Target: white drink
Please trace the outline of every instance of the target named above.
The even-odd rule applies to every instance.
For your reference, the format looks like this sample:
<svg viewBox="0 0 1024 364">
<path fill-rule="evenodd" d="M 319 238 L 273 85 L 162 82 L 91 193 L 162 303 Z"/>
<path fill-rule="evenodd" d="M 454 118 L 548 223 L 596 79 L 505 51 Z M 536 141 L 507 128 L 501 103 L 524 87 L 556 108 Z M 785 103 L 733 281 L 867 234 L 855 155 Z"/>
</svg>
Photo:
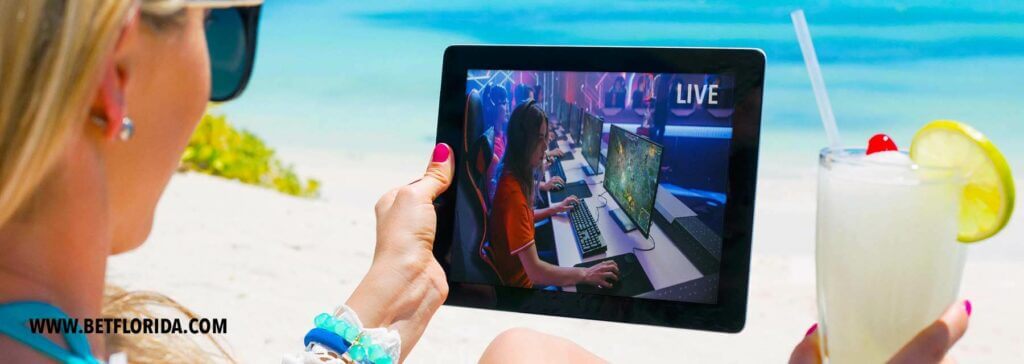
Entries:
<svg viewBox="0 0 1024 364">
<path fill-rule="evenodd" d="M 957 220 L 964 181 L 952 170 L 912 166 L 907 156 L 893 151 L 865 157 L 863 150 L 848 149 L 835 151 L 824 150 L 820 157 L 818 188 L 816 260 L 819 331 L 824 337 L 822 350 L 827 354 L 829 363 L 884 363 L 921 330 L 936 320 L 957 297 L 965 255 L 964 244 L 957 242 Z"/>
</svg>

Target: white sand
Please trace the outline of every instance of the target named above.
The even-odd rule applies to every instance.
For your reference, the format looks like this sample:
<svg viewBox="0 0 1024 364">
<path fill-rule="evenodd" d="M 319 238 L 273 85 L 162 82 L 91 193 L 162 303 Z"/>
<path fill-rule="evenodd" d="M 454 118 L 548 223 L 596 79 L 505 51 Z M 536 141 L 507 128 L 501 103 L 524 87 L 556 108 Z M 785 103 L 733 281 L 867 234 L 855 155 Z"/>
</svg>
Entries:
<svg viewBox="0 0 1024 364">
<path fill-rule="evenodd" d="M 158 210 L 157 219 L 150 240 L 139 250 L 111 259 L 109 281 L 134 289 L 154 290 L 167 294 L 207 317 L 226 317 L 229 321 L 228 341 L 242 362 L 278 362 L 282 354 L 301 350 L 301 341 L 315 314 L 330 309 L 347 297 L 369 265 L 374 242 L 373 202 L 387 189 L 416 179 L 430 155 L 428 145 L 421 155 L 387 155 L 368 157 L 343 153 L 300 151 L 286 156 L 298 163 L 300 172 L 322 178 L 325 190 L 322 200 L 306 200 L 203 175 L 175 175 Z M 814 236 L 814 160 L 805 166 L 785 170 L 763 163 L 758 196 L 747 329 L 734 335 L 448 307 L 442 307 L 407 362 L 418 363 L 475 362 L 491 339 L 507 328 L 522 326 L 570 338 L 613 362 L 785 362 L 792 347 L 815 320 L 813 248 Z M 1019 310 L 1024 302 L 1021 277 L 1024 273 L 1024 211 L 1019 211 L 1009 227 L 997 237 L 971 249 L 961 292 L 974 303 L 975 311 L 967 337 L 956 347 L 954 356 L 962 362 L 1012 362 L 1024 357 L 1024 317 Z"/>
</svg>

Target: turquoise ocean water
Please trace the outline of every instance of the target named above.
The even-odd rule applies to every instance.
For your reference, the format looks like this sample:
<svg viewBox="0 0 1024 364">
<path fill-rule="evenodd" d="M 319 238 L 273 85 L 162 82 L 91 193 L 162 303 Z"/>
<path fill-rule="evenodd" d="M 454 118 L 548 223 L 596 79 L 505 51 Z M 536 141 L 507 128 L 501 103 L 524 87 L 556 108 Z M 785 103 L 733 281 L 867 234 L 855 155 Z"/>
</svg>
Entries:
<svg viewBox="0 0 1024 364">
<path fill-rule="evenodd" d="M 784 165 L 790 160 L 811 161 L 826 141 L 788 13 L 795 8 L 805 8 L 845 144 L 862 146 L 874 132 L 887 132 L 905 147 L 914 131 L 929 120 L 940 118 L 958 119 L 976 126 L 1003 148 L 1013 165 L 1024 165 L 1024 146 L 1020 146 L 1024 123 L 1024 2 L 944 3 L 906 1 L 809 2 L 770 6 L 761 1 L 745 1 L 725 5 L 668 1 L 521 1 L 496 4 L 479 1 L 447 1 L 443 2 L 391 1 L 267 0 L 261 29 L 257 67 L 249 89 L 241 99 L 220 108 L 234 122 L 281 147 L 411 151 L 429 150 L 435 127 L 442 52 L 449 44 L 537 44 L 751 47 L 764 49 L 768 58 L 763 118 L 762 161 L 763 166 Z"/>
</svg>

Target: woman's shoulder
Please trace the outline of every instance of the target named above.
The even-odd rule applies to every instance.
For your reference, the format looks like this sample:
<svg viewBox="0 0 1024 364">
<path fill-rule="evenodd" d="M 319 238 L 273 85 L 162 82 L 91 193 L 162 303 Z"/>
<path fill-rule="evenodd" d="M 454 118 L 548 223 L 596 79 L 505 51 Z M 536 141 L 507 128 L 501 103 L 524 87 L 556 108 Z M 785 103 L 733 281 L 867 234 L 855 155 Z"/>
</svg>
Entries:
<svg viewBox="0 0 1024 364">
<path fill-rule="evenodd" d="M 521 200 L 525 199 L 525 194 L 522 192 L 521 187 L 517 179 L 509 173 L 503 173 L 498 181 L 494 195 L 493 202 L 497 210 L 499 205 L 504 205 L 509 202 Z"/>
<path fill-rule="evenodd" d="M 497 185 L 496 194 L 506 194 L 504 195 L 513 194 L 522 194 L 522 192 L 518 180 L 510 173 L 505 172 L 499 177 Z"/>
</svg>

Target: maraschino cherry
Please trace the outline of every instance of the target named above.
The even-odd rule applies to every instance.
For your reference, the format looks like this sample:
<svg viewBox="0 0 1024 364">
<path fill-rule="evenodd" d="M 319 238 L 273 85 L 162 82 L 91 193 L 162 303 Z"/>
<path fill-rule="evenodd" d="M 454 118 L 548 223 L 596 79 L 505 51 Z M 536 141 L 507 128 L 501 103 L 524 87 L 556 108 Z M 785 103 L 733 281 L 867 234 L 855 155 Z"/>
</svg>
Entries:
<svg viewBox="0 0 1024 364">
<path fill-rule="evenodd" d="M 889 151 L 898 151 L 897 145 L 895 143 L 888 135 L 879 133 L 875 135 L 870 138 L 866 152 L 867 155 L 873 154 L 878 152 Z"/>
</svg>

